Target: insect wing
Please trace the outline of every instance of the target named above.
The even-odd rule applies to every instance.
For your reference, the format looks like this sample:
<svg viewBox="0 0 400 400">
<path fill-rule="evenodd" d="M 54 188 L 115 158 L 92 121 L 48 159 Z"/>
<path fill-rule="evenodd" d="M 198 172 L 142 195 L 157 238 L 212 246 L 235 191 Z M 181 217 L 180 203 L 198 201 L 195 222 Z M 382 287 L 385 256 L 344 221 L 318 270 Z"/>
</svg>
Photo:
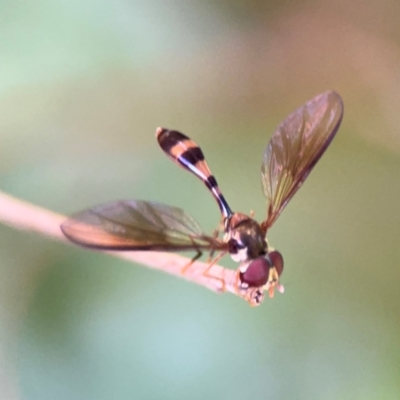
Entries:
<svg viewBox="0 0 400 400">
<path fill-rule="evenodd" d="M 268 202 L 267 218 L 262 225 L 265 232 L 271 227 L 286 205 L 303 183 L 336 134 L 343 116 L 343 105 L 341 97 L 335 92 L 329 91 L 315 97 L 286 118 L 277 129 L 273 135 L 264 153 L 262 165 L 262 180 L 263 190 Z"/>
<path fill-rule="evenodd" d="M 211 237 L 204 235 L 198 223 L 181 209 L 162 204 L 143 201 L 133 200 L 129 201 L 120 201 L 98 206 L 94 208 L 80 212 L 70 217 L 61 225 L 61 229 L 65 236 L 73 242 L 86 247 L 108 250 L 150 250 L 171 251 L 224 248 L 225 244 Z"/>
</svg>

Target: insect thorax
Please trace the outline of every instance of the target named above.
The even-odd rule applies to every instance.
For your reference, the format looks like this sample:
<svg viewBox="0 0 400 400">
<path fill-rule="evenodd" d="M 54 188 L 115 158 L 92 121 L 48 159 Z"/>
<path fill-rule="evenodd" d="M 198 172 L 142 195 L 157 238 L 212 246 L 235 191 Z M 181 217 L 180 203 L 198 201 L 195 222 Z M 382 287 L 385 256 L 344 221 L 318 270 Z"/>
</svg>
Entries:
<svg viewBox="0 0 400 400">
<path fill-rule="evenodd" d="M 236 213 L 229 217 L 225 221 L 225 232 L 224 241 L 229 244 L 229 251 L 233 260 L 238 262 L 250 260 L 267 253 L 268 249 L 268 245 L 264 234 L 259 223 L 244 214 Z"/>
</svg>

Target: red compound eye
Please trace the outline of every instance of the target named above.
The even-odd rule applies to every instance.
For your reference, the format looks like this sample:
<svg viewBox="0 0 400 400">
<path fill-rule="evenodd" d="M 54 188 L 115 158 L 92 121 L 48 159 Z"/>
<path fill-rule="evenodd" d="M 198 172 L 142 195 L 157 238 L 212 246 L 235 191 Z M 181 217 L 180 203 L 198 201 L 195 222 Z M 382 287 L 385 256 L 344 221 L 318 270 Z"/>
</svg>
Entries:
<svg viewBox="0 0 400 400">
<path fill-rule="evenodd" d="M 284 263 L 283 258 L 280 252 L 276 251 L 273 251 L 268 254 L 273 266 L 275 267 L 277 272 L 280 277 L 283 271 L 284 265 Z"/>
<path fill-rule="evenodd" d="M 266 284 L 269 276 L 269 272 L 271 265 L 270 261 L 263 256 L 262 256 L 253 260 L 248 266 L 245 272 L 240 273 L 240 278 L 241 282 L 246 284 L 250 287 L 260 287 Z"/>
</svg>

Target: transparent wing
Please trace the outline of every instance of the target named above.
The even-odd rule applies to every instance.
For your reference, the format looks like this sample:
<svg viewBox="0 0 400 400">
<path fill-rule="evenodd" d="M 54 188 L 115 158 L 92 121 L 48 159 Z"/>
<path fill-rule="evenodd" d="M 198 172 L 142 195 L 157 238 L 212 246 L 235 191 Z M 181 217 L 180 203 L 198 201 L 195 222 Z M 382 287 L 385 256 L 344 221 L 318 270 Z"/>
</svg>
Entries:
<svg viewBox="0 0 400 400">
<path fill-rule="evenodd" d="M 128 201 L 120 201 L 98 206 L 78 213 L 67 219 L 61 226 L 61 230 L 68 239 L 75 243 L 86 247 L 109 250 L 148 250 L 171 251 L 207 249 L 226 249 L 226 244 L 214 238 L 204 235 L 198 223 L 181 209 L 162 204 L 143 201 L 132 200 Z"/>
<path fill-rule="evenodd" d="M 336 92 L 328 91 L 313 98 L 286 118 L 277 129 L 273 135 L 264 153 L 262 165 L 262 178 L 263 190 L 268 202 L 267 218 L 262 225 L 265 232 L 275 221 L 286 205 L 303 183 L 312 169 L 329 145 L 337 131 L 341 122 L 343 114 L 343 105 L 341 97 Z"/>
</svg>

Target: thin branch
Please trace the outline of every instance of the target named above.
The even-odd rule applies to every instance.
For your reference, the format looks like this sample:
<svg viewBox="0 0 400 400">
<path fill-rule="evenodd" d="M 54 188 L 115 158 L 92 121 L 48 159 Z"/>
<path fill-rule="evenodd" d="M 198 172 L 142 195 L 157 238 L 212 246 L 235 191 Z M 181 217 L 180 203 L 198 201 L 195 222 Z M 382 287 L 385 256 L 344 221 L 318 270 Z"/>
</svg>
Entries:
<svg viewBox="0 0 400 400">
<path fill-rule="evenodd" d="M 202 262 L 196 261 L 183 276 L 181 273 L 182 268 L 187 265 L 190 259 L 176 254 L 161 252 L 136 252 L 103 252 L 116 257 L 117 257 L 174 275 L 205 287 L 216 292 L 227 291 L 234 294 L 238 294 L 235 288 L 235 271 L 229 270 L 217 265 L 213 266 L 210 272 L 213 277 L 205 276 L 203 273 L 209 265 Z M 35 232 L 59 241 L 69 243 L 60 230 L 60 224 L 64 221 L 65 217 L 48 210 L 18 199 L 4 193 L 0 191 L 0 221 L 7 225 L 17 229 Z M 240 297 L 246 298 L 246 293 L 242 293 Z"/>
</svg>

